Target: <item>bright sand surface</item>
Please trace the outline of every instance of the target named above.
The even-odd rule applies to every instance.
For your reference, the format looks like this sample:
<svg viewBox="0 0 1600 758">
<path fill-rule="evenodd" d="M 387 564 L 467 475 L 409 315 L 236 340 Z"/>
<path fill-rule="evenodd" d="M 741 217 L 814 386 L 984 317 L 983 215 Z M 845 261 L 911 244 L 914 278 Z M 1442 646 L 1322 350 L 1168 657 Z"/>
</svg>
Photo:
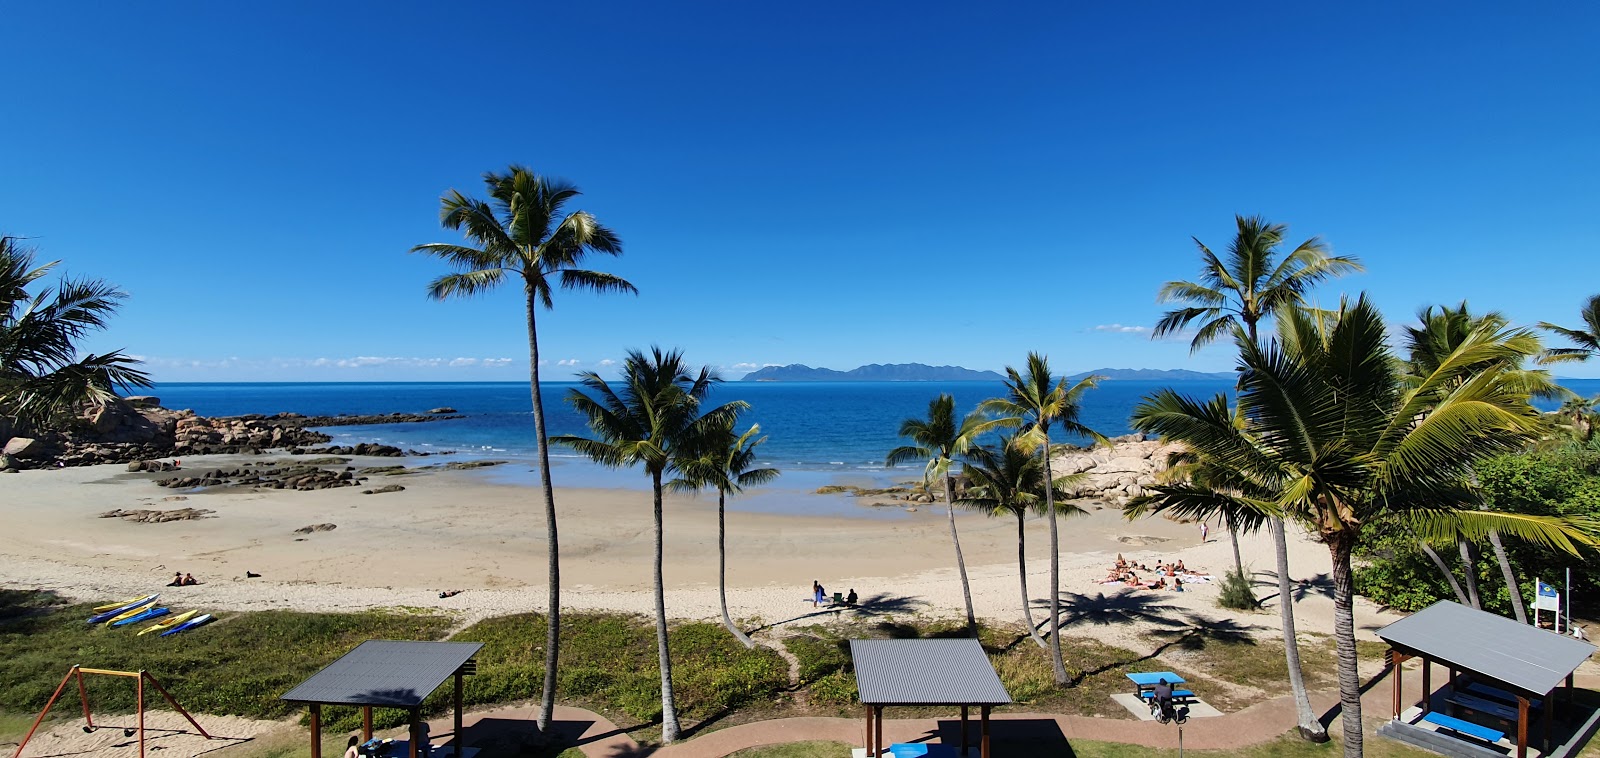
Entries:
<svg viewBox="0 0 1600 758">
<path fill-rule="evenodd" d="M 74 598 L 111 600 L 160 590 L 169 603 L 215 610 L 292 609 L 333 612 L 403 606 L 442 609 L 465 623 L 488 616 L 545 608 L 546 544 L 542 502 L 537 487 L 501 483 L 484 471 L 436 470 L 399 477 L 375 477 L 361 487 L 306 492 L 241 489 L 182 494 L 151 483 L 174 474 L 128 473 L 119 465 L 0 474 L 0 587 L 52 589 Z M 826 507 L 821 515 L 798 515 L 817 494 L 771 487 L 760 497 L 793 501 L 779 512 L 728 512 L 728 599 L 732 615 L 751 626 L 825 621 L 809 600 L 813 578 L 833 593 L 854 589 L 881 614 L 959 617 L 962 603 L 944 506 L 939 503 L 892 515 L 862 504 L 859 518 Z M 1215 607 L 1216 584 L 1193 583 L 1185 593 L 1140 591 L 1099 583 L 1117 554 L 1150 565 L 1174 557 L 1220 575 L 1233 561 L 1227 534 L 1215 531 L 1202 546 L 1197 526 L 1156 518 L 1127 522 L 1114 507 L 1061 521 L 1062 580 L 1068 633 L 1090 635 L 1137 650 L 1149 650 L 1166 640 L 1150 637 L 1151 627 L 1227 618 L 1264 633 L 1277 629 L 1277 613 L 1231 614 Z M 652 516 L 649 491 L 617 489 L 558 489 L 563 608 L 651 613 Z M 668 616 L 700 620 L 718 617 L 716 500 L 712 497 L 666 496 L 665 579 Z M 956 513 L 978 616 L 1007 622 L 1021 619 L 1015 520 Z M 1301 632 L 1332 633 L 1330 560 L 1326 549 L 1297 533 L 1290 538 L 1291 576 L 1311 581 L 1295 599 Z M 1046 619 L 1048 534 L 1043 519 L 1026 524 L 1029 584 L 1038 620 Z M 215 510 L 206 519 L 147 524 L 97 517 L 110 509 L 173 509 L 188 507 Z M 1272 545 L 1266 534 L 1242 537 L 1246 564 L 1257 571 L 1258 596 L 1274 595 Z M 185 475 L 259 462 L 264 458 L 218 456 L 184 460 Z M 1358 599 L 1357 625 L 1365 633 L 1396 618 Z M 427 465 L 428 459 L 356 459 L 351 465 Z M 165 588 L 174 571 L 192 572 L 202 586 Z M 402 483 L 404 492 L 362 495 L 361 488 Z M 333 531 L 297 535 L 300 526 L 335 523 Z M 1128 605 L 1161 607 L 1153 624 L 1148 608 L 1127 614 Z M 463 590 L 442 600 L 441 590 Z"/>
</svg>

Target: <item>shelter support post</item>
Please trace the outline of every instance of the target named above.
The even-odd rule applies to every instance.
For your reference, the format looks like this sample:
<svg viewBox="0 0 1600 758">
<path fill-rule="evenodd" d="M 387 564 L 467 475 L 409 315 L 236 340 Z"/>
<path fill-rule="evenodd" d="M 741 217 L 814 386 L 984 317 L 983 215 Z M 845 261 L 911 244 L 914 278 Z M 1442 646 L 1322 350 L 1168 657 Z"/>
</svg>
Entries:
<svg viewBox="0 0 1600 758">
<path fill-rule="evenodd" d="M 1390 660 L 1393 677 L 1393 717 L 1396 721 L 1401 718 L 1403 697 L 1402 690 L 1402 672 L 1401 657 L 1398 651 L 1391 648 L 1388 653 Z"/>
<path fill-rule="evenodd" d="M 1422 693 L 1422 698 L 1419 704 L 1422 714 L 1426 715 L 1430 711 L 1432 690 L 1431 683 L 1431 660 L 1425 656 L 1421 658 L 1422 671 L 1421 669 Z"/>
<path fill-rule="evenodd" d="M 419 742 L 421 731 L 419 728 L 419 710 L 414 708 L 409 711 L 409 738 L 408 742 L 409 750 L 409 758 L 419 758 Z"/>
<path fill-rule="evenodd" d="M 873 706 L 869 705 L 865 705 L 865 728 L 863 744 L 865 750 L 869 758 L 875 758 L 873 739 Z"/>
<path fill-rule="evenodd" d="M 141 670 L 136 680 L 136 696 L 139 736 L 139 758 L 145 758 L 146 750 L 144 694 L 145 671 Z"/>
<path fill-rule="evenodd" d="M 875 758 L 881 754 L 883 747 L 883 721 L 882 716 L 883 706 L 874 706 L 874 736 L 872 757 Z"/>
<path fill-rule="evenodd" d="M 371 740 L 373 735 L 373 714 L 371 706 L 362 706 L 362 741 L 366 742 Z"/>
<path fill-rule="evenodd" d="M 1565 683 L 1565 691 L 1566 701 L 1569 705 L 1573 702 L 1574 694 L 1574 673 L 1570 673 L 1566 676 Z"/>
<path fill-rule="evenodd" d="M 321 704 L 313 703 L 309 705 L 310 715 L 311 747 L 311 758 L 321 758 L 322 737 L 321 722 Z"/>
<path fill-rule="evenodd" d="M 1551 747 L 1551 732 L 1552 724 L 1555 714 L 1554 692 L 1550 692 L 1543 698 L 1544 710 L 1542 719 L 1543 723 L 1543 730 L 1541 755 L 1549 755 Z"/>
<path fill-rule="evenodd" d="M 463 717 L 464 683 L 462 671 L 458 668 L 454 675 L 454 716 L 452 741 L 455 747 L 454 755 L 458 758 L 461 754 L 464 742 L 463 733 Z"/>
<path fill-rule="evenodd" d="M 1516 758 L 1526 758 L 1527 752 L 1529 705 L 1528 698 L 1524 695 L 1519 694 L 1517 698 L 1518 702 L 1517 747 Z"/>
<path fill-rule="evenodd" d="M 980 707 L 980 758 L 991 758 L 990 751 L 990 716 L 991 706 L 985 705 Z"/>
<path fill-rule="evenodd" d="M 968 736 L 969 706 L 962 704 L 961 709 L 960 740 L 960 751 L 963 756 L 968 755 Z"/>
</svg>

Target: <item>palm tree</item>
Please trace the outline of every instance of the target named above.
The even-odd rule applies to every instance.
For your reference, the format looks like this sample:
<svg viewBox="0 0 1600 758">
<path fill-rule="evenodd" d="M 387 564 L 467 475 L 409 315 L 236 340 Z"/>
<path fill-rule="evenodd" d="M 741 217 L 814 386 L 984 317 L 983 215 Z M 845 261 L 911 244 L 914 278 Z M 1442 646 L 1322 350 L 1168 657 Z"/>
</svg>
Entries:
<svg viewBox="0 0 1600 758">
<path fill-rule="evenodd" d="M 1264 347 L 1239 334 L 1240 406 L 1248 428 L 1237 429 L 1229 417 L 1164 390 L 1145 402 L 1163 410 L 1144 413 L 1153 429 L 1230 468 L 1246 473 L 1277 496 L 1258 505 L 1264 513 L 1300 520 L 1331 553 L 1335 590 L 1335 629 L 1345 754 L 1357 758 L 1362 754 L 1361 703 L 1354 630 L 1351 556 L 1369 524 L 1400 523 L 1420 531 L 1424 539 L 1437 540 L 1441 529 L 1481 536 L 1493 529 L 1567 551 L 1594 542 L 1584 531 L 1560 519 L 1476 510 L 1477 495 L 1462 485 L 1475 463 L 1489 456 L 1515 450 L 1536 436 L 1540 422 L 1520 384 L 1494 371 L 1481 372 L 1462 383 L 1449 367 L 1411 383 L 1389 349 L 1383 316 L 1363 297 L 1322 319 L 1299 311 L 1279 314 L 1279 338 Z M 1446 360 L 1446 366 L 1473 365 L 1507 356 L 1504 345 L 1474 338 Z"/>
<path fill-rule="evenodd" d="M 1067 434 L 1088 437 L 1102 444 L 1110 443 L 1104 436 L 1082 424 L 1079 419 L 1083 395 L 1098 384 L 1100 376 L 1088 376 L 1069 387 L 1065 378 L 1053 379 L 1046 356 L 1030 351 L 1024 372 L 1006 366 L 1006 397 L 986 400 L 979 407 L 980 412 L 997 415 L 1008 421 L 1008 425 L 1021 427 L 1021 431 L 1011 438 L 1011 444 L 1026 453 L 1040 452 L 1045 481 L 1052 481 L 1050 428 L 1057 425 Z M 1054 677 L 1058 687 L 1069 683 L 1060 646 L 1060 576 L 1059 541 L 1054 487 L 1045 489 L 1045 506 L 1050 538 L 1050 647 Z"/>
<path fill-rule="evenodd" d="M 663 742 L 672 743 L 681 733 L 675 707 L 664 596 L 663 565 L 663 478 L 693 448 L 695 432 L 725 426 L 731 428 L 738 413 L 749 408 L 747 402 L 734 401 L 702 414 L 699 407 L 713 386 L 722 380 L 707 366 L 692 374 L 679 351 L 664 351 L 656 346 L 648 356 L 639 351 L 630 351 L 623 363 L 620 389 L 616 389 L 592 371 L 580 374 L 581 389 L 570 390 L 566 401 L 586 417 L 594 439 L 571 435 L 553 436 L 550 441 L 565 445 L 603 465 L 614 468 L 643 467 L 652 484 L 655 545 L 653 574 L 659 668 L 661 677 Z"/>
<path fill-rule="evenodd" d="M 0 237 L 0 427 L 15 425 L 17 433 L 50 426 L 87 406 L 99 406 L 116 399 L 116 387 L 151 387 L 149 377 L 136 367 L 140 362 L 117 351 L 99 355 L 77 356 L 76 343 L 89 333 L 103 328 L 126 295 L 115 286 L 100 280 L 62 278 L 53 292 L 43 290 L 31 295 L 26 288 L 43 279 L 60 261 L 34 266 L 34 251 L 19 244 L 18 236 Z"/>
<path fill-rule="evenodd" d="M 996 448 L 977 447 L 970 450 L 963 471 L 968 480 L 965 496 L 956 502 L 994 517 L 1011 516 L 1016 518 L 1019 579 L 1023 615 L 1031 636 L 1040 647 L 1048 650 L 1048 645 L 1039 632 L 1031 611 L 1031 600 L 1027 585 L 1025 534 L 1025 519 L 1030 514 L 1041 515 L 1045 508 L 1045 479 L 1040 458 L 1023 451 L 1008 437 L 1002 439 Z M 1087 474 L 1079 473 L 1056 479 L 1053 497 L 1066 497 L 1062 489 L 1085 478 Z M 1087 515 L 1087 511 L 1073 504 L 1057 502 L 1055 507 L 1061 515 Z"/>
<path fill-rule="evenodd" d="M 904 420 L 899 429 L 899 436 L 911 440 L 913 444 L 897 447 L 888 453 L 885 465 L 890 467 L 916 460 L 926 461 L 924 483 L 930 488 L 936 479 L 942 481 L 951 535 L 964 598 L 968 633 L 976 638 L 977 630 L 973 602 L 954 516 L 955 498 L 951 469 L 955 457 L 965 455 L 979 436 L 996 425 L 979 412 L 969 414 L 958 426 L 955 419 L 954 400 L 950 394 L 941 394 L 929 402 L 927 419 L 909 418 Z"/>
<path fill-rule="evenodd" d="M 1554 348 L 1547 350 L 1544 357 L 1547 362 L 1583 361 L 1600 354 L 1600 293 L 1589 298 L 1579 313 L 1585 327 L 1576 329 L 1570 329 L 1547 322 L 1539 322 L 1539 327 L 1565 337 L 1574 343 L 1577 347 L 1565 348 Z"/>
<path fill-rule="evenodd" d="M 754 648 L 756 643 L 734 623 L 728 610 L 726 594 L 725 505 L 727 496 L 741 492 L 744 488 L 768 483 L 777 478 L 779 471 L 774 468 L 751 468 L 757 448 L 767 437 L 756 437 L 760 430 L 759 425 L 753 425 L 741 435 L 734 435 L 733 416 L 728 416 L 726 425 L 720 424 L 721 418 L 709 417 L 701 429 L 694 429 L 687 453 L 673 465 L 681 475 L 669 483 L 669 488 L 678 491 L 697 491 L 706 487 L 714 488 L 718 495 L 719 598 L 724 626 L 748 648 Z"/>
<path fill-rule="evenodd" d="M 1331 255 L 1326 245 L 1317 237 L 1309 238 L 1279 260 L 1280 248 L 1287 234 L 1287 225 L 1270 223 L 1263 218 L 1236 216 L 1236 232 L 1225 262 L 1195 237 L 1203 263 L 1199 282 L 1169 281 L 1157 293 L 1160 302 L 1189 303 L 1164 314 L 1151 334 L 1156 340 L 1174 334 L 1196 321 L 1202 322 L 1191 341 L 1192 353 L 1228 333 L 1242 328 L 1252 344 L 1258 343 L 1258 324 L 1265 318 L 1304 308 L 1306 295 L 1318 282 L 1364 270 L 1355 257 Z M 1278 579 L 1280 619 L 1283 628 L 1286 660 L 1291 673 L 1300 670 L 1298 647 L 1291 596 L 1286 534 L 1280 518 L 1271 520 Z M 1302 686 L 1294 689 L 1301 734 L 1312 741 L 1327 741 L 1326 732 L 1311 709 L 1309 697 Z M 1238 535 L 1230 530 L 1230 538 L 1237 544 Z"/>
<path fill-rule="evenodd" d="M 524 292 L 532 410 L 547 528 L 548 600 L 544 678 L 538 729 L 548 735 L 554 710 L 559 654 L 560 605 L 559 542 L 544 411 L 540 388 L 540 362 L 536 322 L 538 307 L 553 309 L 552 288 L 637 293 L 635 286 L 615 275 L 579 268 L 589 254 L 621 255 L 621 239 L 584 210 L 565 212 L 566 205 L 580 194 L 577 187 L 561 179 L 537 175 L 524 166 L 513 165 L 504 173 L 487 172 L 483 177 L 490 200 L 483 201 L 452 190 L 441 198 L 440 221 L 445 228 L 462 231 L 468 244 L 431 243 L 414 246 L 411 250 L 443 259 L 455 272 L 436 278 L 428 287 L 428 296 L 436 300 L 477 295 L 491 290 L 510 277 L 520 278 Z"/>
</svg>

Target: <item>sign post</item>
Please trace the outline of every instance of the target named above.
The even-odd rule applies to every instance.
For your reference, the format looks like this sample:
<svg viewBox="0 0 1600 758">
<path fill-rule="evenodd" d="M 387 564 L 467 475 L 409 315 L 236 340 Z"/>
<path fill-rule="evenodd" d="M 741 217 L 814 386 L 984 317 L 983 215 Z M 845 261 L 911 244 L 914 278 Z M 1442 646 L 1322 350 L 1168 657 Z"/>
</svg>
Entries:
<svg viewBox="0 0 1600 758">
<path fill-rule="evenodd" d="M 1536 579 L 1536 595 L 1534 605 L 1534 623 L 1537 628 L 1539 621 L 1539 611 L 1544 610 L 1551 610 L 1554 615 L 1554 629 L 1557 633 L 1561 633 L 1561 609 L 1562 605 L 1561 598 L 1556 588 Z"/>
</svg>

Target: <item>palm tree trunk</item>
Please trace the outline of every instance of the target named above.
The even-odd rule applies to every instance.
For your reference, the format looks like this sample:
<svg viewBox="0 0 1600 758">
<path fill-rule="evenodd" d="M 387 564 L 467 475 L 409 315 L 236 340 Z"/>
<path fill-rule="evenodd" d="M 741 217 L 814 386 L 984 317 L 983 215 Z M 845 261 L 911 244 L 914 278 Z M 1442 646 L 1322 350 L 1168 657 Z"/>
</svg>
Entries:
<svg viewBox="0 0 1600 758">
<path fill-rule="evenodd" d="M 1245 572 L 1243 571 L 1242 560 L 1239 543 L 1238 530 L 1231 517 L 1226 520 L 1228 520 L 1228 526 L 1233 552 L 1235 558 L 1236 570 L 1239 576 L 1245 577 Z"/>
<path fill-rule="evenodd" d="M 1458 547 L 1463 565 L 1463 579 L 1471 607 L 1481 610 L 1481 602 L 1476 577 L 1476 552 L 1472 544 L 1469 540 L 1458 538 Z"/>
<path fill-rule="evenodd" d="M 1437 552 L 1427 543 L 1419 539 L 1418 543 L 1422 550 L 1434 564 L 1445 578 L 1460 603 L 1464 605 L 1471 605 L 1470 601 L 1452 571 Z"/>
<path fill-rule="evenodd" d="M 1294 614 L 1292 588 L 1290 583 L 1285 523 L 1282 518 L 1274 517 L 1271 522 L 1271 531 L 1274 541 L 1279 594 L 1280 618 L 1283 629 L 1283 639 L 1288 673 L 1292 692 L 1296 707 L 1299 732 L 1304 739 L 1314 742 L 1326 742 L 1329 738 L 1326 730 L 1311 707 L 1301 665 Z"/>
<path fill-rule="evenodd" d="M 1017 529 L 1019 573 L 1022 607 L 1025 620 L 1031 637 L 1042 648 L 1048 648 L 1047 644 L 1040 634 L 1031 613 L 1031 602 L 1027 586 L 1027 573 L 1025 555 L 1025 538 L 1024 515 L 1021 511 L 1017 513 Z"/>
<path fill-rule="evenodd" d="M 733 636 L 751 650 L 756 646 L 753 640 L 734 624 L 728 609 L 726 595 L 726 561 L 725 538 L 725 493 L 719 491 L 718 506 L 719 569 L 719 599 L 724 624 Z"/>
<path fill-rule="evenodd" d="M 1516 619 L 1520 623 L 1526 624 L 1528 619 L 1518 583 L 1514 574 L 1500 536 L 1498 530 L 1490 530 L 1489 539 L 1493 548 L 1508 590 Z"/>
<path fill-rule="evenodd" d="M 947 473 L 943 478 L 951 536 L 955 549 L 956 560 L 964 598 L 968 633 L 973 639 L 978 637 L 974 610 L 968 578 L 954 516 L 954 499 L 953 478 Z"/>
<path fill-rule="evenodd" d="M 1050 585 L 1049 590 L 1051 618 L 1050 650 L 1055 681 L 1058 686 L 1066 686 L 1069 680 L 1064 664 L 1060 641 L 1060 582 L 1059 541 L 1053 487 L 1054 478 L 1051 472 L 1049 435 L 1046 430 L 1042 449 L 1047 513 L 1050 541 Z"/>
<path fill-rule="evenodd" d="M 1333 562 L 1334 596 L 1334 628 L 1337 656 L 1337 666 L 1340 694 L 1342 728 L 1345 758 L 1360 758 L 1363 754 L 1363 732 L 1359 672 L 1353 617 L 1353 575 L 1351 563 L 1351 546 L 1348 540 L 1341 539 L 1329 544 Z"/>
<path fill-rule="evenodd" d="M 549 735 L 555 706 L 560 642 L 560 616 L 559 589 L 560 583 L 558 529 L 553 486 L 550 472 L 549 451 L 539 374 L 539 355 L 536 327 L 536 295 L 530 291 L 527 295 L 526 314 L 530 361 L 530 387 L 541 485 L 547 525 L 548 596 L 544 672 L 540 714 L 536 725 L 541 734 Z"/>
<path fill-rule="evenodd" d="M 680 734 L 680 727 L 675 706 L 664 597 L 663 560 L 663 491 L 660 470 L 651 471 L 654 501 L 655 550 L 653 571 L 656 632 L 658 647 L 658 659 L 661 677 L 662 709 L 662 742 L 667 745 L 677 740 Z"/>
</svg>

